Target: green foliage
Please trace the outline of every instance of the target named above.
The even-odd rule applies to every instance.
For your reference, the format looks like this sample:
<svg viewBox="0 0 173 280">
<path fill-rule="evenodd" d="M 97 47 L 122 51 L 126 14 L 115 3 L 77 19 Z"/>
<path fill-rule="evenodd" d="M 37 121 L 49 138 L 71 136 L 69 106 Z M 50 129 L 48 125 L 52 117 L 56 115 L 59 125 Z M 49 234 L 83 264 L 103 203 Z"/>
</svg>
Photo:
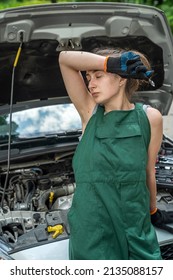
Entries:
<svg viewBox="0 0 173 280">
<path fill-rule="evenodd" d="M 52 1 L 46 0 L 0 0 L 0 9 L 12 8 L 13 7 L 25 6 L 39 4 L 47 4 L 51 2 Z"/>
<path fill-rule="evenodd" d="M 162 5 L 161 4 L 159 8 L 164 11 L 167 18 L 172 31 L 173 33 L 173 7 L 170 2 L 170 6 L 169 7 L 166 3 Z"/>
</svg>

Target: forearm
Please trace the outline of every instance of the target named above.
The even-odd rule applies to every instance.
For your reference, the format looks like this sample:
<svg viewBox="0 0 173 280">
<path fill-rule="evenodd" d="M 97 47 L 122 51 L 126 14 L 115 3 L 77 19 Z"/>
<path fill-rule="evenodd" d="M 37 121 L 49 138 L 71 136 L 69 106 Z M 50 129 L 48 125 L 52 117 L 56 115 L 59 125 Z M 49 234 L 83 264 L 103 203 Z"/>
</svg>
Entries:
<svg viewBox="0 0 173 280">
<path fill-rule="evenodd" d="M 60 53 L 59 60 L 60 65 L 69 67 L 73 69 L 78 71 L 97 70 L 104 70 L 105 57 L 91 53 L 87 52 L 75 51 L 63 51 Z"/>
<path fill-rule="evenodd" d="M 153 212 L 156 208 L 157 207 L 156 202 L 157 189 L 155 175 L 154 170 L 152 174 L 151 173 L 147 175 L 147 185 L 149 190 L 150 196 L 150 212 Z"/>
</svg>

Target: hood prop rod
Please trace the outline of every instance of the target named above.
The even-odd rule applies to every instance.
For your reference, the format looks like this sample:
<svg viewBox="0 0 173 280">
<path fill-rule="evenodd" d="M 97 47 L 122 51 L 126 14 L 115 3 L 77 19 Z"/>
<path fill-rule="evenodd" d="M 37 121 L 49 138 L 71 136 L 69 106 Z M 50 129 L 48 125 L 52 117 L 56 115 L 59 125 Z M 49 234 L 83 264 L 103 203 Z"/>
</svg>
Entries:
<svg viewBox="0 0 173 280">
<path fill-rule="evenodd" d="M 14 61 L 12 73 L 11 89 L 10 102 L 9 120 L 9 127 L 8 148 L 7 165 L 7 171 L 5 179 L 4 187 L 1 201 L 1 205 L 0 205 L 3 210 L 4 211 L 3 207 L 5 194 L 7 187 L 8 180 L 10 167 L 10 163 L 11 149 L 11 140 L 12 122 L 12 117 L 13 103 L 14 85 L 14 78 L 15 70 L 17 66 L 21 52 L 23 43 L 23 33 L 21 30 L 20 35 L 20 44 L 18 48 L 16 56 Z"/>
</svg>

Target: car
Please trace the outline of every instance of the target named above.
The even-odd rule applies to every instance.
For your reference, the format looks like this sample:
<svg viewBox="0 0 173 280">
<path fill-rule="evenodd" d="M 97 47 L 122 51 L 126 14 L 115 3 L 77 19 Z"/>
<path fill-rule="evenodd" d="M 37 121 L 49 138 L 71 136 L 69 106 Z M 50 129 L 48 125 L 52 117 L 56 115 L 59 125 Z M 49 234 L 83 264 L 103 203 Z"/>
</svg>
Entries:
<svg viewBox="0 0 173 280">
<path fill-rule="evenodd" d="M 78 113 L 68 97 L 61 75 L 58 63 L 58 55 L 63 50 L 71 50 L 90 51 L 98 47 L 120 47 L 138 50 L 144 53 L 150 60 L 155 74 L 153 78 L 154 85 L 147 85 L 139 90 L 133 99 L 134 102 L 142 102 L 158 109 L 163 116 L 168 114 L 173 98 L 173 85 L 172 81 L 173 73 L 173 37 L 165 15 L 162 11 L 151 6 L 122 3 L 109 3 L 84 2 L 80 3 L 63 3 L 18 7 L 0 11 L 0 86 L 1 90 L 0 101 L 0 259 L 27 260 L 67 260 L 70 231 L 67 218 L 67 214 L 70 209 L 75 189 L 75 180 L 72 167 L 73 155 L 80 139 L 81 133 L 81 123 Z M 173 140 L 163 134 L 163 143 L 156 164 L 156 175 L 158 191 L 158 207 L 162 209 L 173 209 L 171 198 L 173 190 Z M 173 259 L 173 234 L 156 228 L 157 235 L 162 253 L 163 259 Z"/>
</svg>

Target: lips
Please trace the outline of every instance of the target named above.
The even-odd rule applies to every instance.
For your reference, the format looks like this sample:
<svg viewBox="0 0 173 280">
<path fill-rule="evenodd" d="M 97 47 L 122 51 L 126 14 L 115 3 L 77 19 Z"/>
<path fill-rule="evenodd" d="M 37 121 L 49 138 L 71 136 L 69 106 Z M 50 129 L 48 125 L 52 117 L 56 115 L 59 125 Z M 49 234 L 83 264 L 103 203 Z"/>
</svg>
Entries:
<svg viewBox="0 0 173 280">
<path fill-rule="evenodd" d="M 99 95 L 99 93 L 98 92 L 94 92 L 92 93 L 91 93 L 93 97 L 95 97 Z"/>
</svg>

